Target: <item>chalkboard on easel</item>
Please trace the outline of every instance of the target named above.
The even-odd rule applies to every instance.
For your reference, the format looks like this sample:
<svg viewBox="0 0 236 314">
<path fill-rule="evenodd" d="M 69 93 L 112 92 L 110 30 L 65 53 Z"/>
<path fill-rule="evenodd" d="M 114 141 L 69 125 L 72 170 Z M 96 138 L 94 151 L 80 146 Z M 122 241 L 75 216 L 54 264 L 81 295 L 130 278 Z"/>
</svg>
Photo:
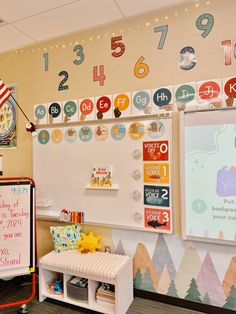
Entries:
<svg viewBox="0 0 236 314">
<path fill-rule="evenodd" d="M 35 219 L 34 208 L 34 184 L 31 179 L 9 179 L 0 179 L 0 278 L 10 277 L 15 276 L 28 274 L 34 271 L 35 261 L 35 232 L 34 223 Z"/>
</svg>

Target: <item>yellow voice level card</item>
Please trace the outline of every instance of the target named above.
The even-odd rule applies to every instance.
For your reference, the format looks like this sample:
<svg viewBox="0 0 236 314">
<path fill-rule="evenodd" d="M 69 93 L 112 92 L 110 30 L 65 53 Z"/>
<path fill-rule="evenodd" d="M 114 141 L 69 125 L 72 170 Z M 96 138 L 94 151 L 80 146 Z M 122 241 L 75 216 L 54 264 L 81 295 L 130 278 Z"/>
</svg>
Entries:
<svg viewBox="0 0 236 314">
<path fill-rule="evenodd" d="M 169 164 L 167 163 L 144 163 L 144 182 L 147 183 L 156 183 L 169 184 Z"/>
</svg>

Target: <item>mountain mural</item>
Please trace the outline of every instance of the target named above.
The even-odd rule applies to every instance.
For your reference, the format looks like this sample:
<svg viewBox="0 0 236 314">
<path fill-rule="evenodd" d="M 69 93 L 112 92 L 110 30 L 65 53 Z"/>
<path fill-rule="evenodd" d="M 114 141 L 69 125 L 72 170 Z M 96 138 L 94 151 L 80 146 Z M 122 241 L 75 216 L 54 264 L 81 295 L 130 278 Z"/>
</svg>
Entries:
<svg viewBox="0 0 236 314">
<path fill-rule="evenodd" d="M 134 274 L 134 278 L 138 271 L 137 272 L 138 268 L 142 277 L 142 278 L 147 278 L 147 276 L 150 276 L 151 281 L 152 279 L 152 284 L 153 288 L 157 291 L 159 280 L 159 278 L 157 274 L 154 266 L 146 248 L 144 244 L 140 243 L 138 243 L 136 249 L 133 259 L 133 263 L 134 267 L 133 266 Z M 147 268 L 149 268 L 150 274 L 147 272 Z M 145 273 L 146 273 L 146 277 L 145 277 Z"/>
<path fill-rule="evenodd" d="M 166 264 L 163 269 L 163 271 L 160 278 L 158 286 L 158 293 L 165 294 L 167 294 L 169 286 L 170 286 L 171 279 L 170 278 L 168 270 Z"/>
<path fill-rule="evenodd" d="M 123 244 L 121 240 L 120 239 L 116 248 L 115 253 L 121 255 L 126 255 Z"/>
<path fill-rule="evenodd" d="M 202 297 L 204 297 L 207 293 L 209 298 L 212 305 L 221 306 L 225 303 L 225 296 L 219 279 L 216 270 L 209 253 L 207 253 L 203 262 L 196 281 L 197 285 Z"/>
<path fill-rule="evenodd" d="M 222 283 L 222 287 L 226 296 L 228 296 L 228 294 L 232 286 L 236 287 L 236 256 L 233 256 L 228 267 L 224 278 Z"/>
<path fill-rule="evenodd" d="M 176 288 L 178 292 L 179 297 L 185 298 L 186 294 L 186 293 L 189 288 L 190 283 L 193 278 L 197 278 L 199 271 L 201 267 L 201 261 L 199 256 L 197 252 L 192 246 L 193 245 L 188 245 L 188 246 L 185 251 L 181 261 L 180 266 L 175 279 Z"/>
<path fill-rule="evenodd" d="M 159 234 L 157 240 L 154 251 L 152 259 L 154 266 L 159 277 L 162 275 L 163 269 L 165 265 L 166 265 L 171 280 L 176 278 L 176 270 L 171 256 L 168 248 L 163 234 Z"/>
</svg>

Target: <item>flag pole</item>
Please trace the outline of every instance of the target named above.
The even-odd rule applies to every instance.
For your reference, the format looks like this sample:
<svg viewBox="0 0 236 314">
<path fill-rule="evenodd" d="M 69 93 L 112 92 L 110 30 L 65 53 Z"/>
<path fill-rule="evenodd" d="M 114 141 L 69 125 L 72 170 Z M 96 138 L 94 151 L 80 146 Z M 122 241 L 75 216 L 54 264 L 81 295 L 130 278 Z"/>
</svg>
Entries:
<svg viewBox="0 0 236 314">
<path fill-rule="evenodd" d="M 22 113 L 25 117 L 28 122 L 30 122 L 29 118 L 27 116 L 19 104 L 15 98 L 12 94 L 11 92 L 11 96 L 20 110 L 21 110 Z"/>
<path fill-rule="evenodd" d="M 32 133 L 33 137 L 34 136 L 38 133 L 36 133 L 36 129 L 35 125 L 31 122 L 21 107 L 15 98 L 12 94 L 12 92 L 10 95 L 13 99 L 15 102 L 17 106 L 20 110 L 26 119 L 26 120 L 30 123 L 26 125 L 26 130 Z M 11 99 L 10 101 L 10 98 L 8 98 L 8 100 L 13 106 Z"/>
</svg>

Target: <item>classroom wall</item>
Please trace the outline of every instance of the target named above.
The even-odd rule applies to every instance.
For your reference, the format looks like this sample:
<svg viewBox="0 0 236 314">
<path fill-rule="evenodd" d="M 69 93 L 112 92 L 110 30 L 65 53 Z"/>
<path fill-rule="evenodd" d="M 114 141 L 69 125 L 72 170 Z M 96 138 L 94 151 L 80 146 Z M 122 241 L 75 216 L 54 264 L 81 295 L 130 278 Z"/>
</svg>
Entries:
<svg viewBox="0 0 236 314">
<path fill-rule="evenodd" d="M 220 42 L 229 39 L 235 41 L 235 24 L 236 4 L 234 0 L 196 1 L 180 6 L 150 13 L 146 15 L 79 33 L 74 34 L 0 55 L 0 74 L 5 83 L 15 83 L 17 88 L 17 100 L 32 121 L 34 104 L 93 96 L 114 94 L 119 92 L 140 90 L 191 82 L 234 76 L 236 60 L 232 57 L 231 65 L 225 65 L 224 52 Z M 200 302 L 236 309 L 236 295 L 233 284 L 236 288 L 236 259 L 234 247 L 182 241 L 180 235 L 180 200 L 178 142 L 178 113 L 174 113 L 173 145 L 173 176 L 174 224 L 175 234 L 165 236 L 151 233 L 87 226 L 85 231 L 93 229 L 103 237 L 103 244 L 111 246 L 117 252 L 134 256 L 134 265 L 135 287 Z M 17 120 L 17 148 L 13 150 L 0 150 L 3 157 L 3 176 L 32 176 L 32 141 L 31 134 L 25 131 L 26 120 L 18 109 Z M 51 249 L 48 227 L 56 222 L 37 221 L 38 257 L 44 254 Z M 195 49 L 197 62 L 195 67 L 187 71 L 179 68 L 180 50 L 188 45 Z M 214 17 L 214 25 L 210 33 L 204 39 L 195 24 L 198 17 L 204 13 L 211 13 Z M 113 58 L 110 45 L 111 37 L 122 35 L 126 50 L 120 58 Z M 134 66 L 140 56 L 145 58 L 144 62 L 149 65 L 149 74 L 140 80 L 134 74 Z M 103 87 L 93 80 L 93 66 L 104 65 L 106 79 Z M 163 49 L 157 49 L 161 33 L 154 33 L 154 27 L 169 24 L 168 32 Z M 58 92 L 58 86 L 61 80 L 58 74 L 63 70 L 69 73 L 68 90 Z M 83 46 L 85 58 L 83 64 L 75 65 L 76 54 L 72 50 L 77 43 Z M 49 70 L 45 71 L 43 53 L 48 52 L 49 62 Z"/>
</svg>

